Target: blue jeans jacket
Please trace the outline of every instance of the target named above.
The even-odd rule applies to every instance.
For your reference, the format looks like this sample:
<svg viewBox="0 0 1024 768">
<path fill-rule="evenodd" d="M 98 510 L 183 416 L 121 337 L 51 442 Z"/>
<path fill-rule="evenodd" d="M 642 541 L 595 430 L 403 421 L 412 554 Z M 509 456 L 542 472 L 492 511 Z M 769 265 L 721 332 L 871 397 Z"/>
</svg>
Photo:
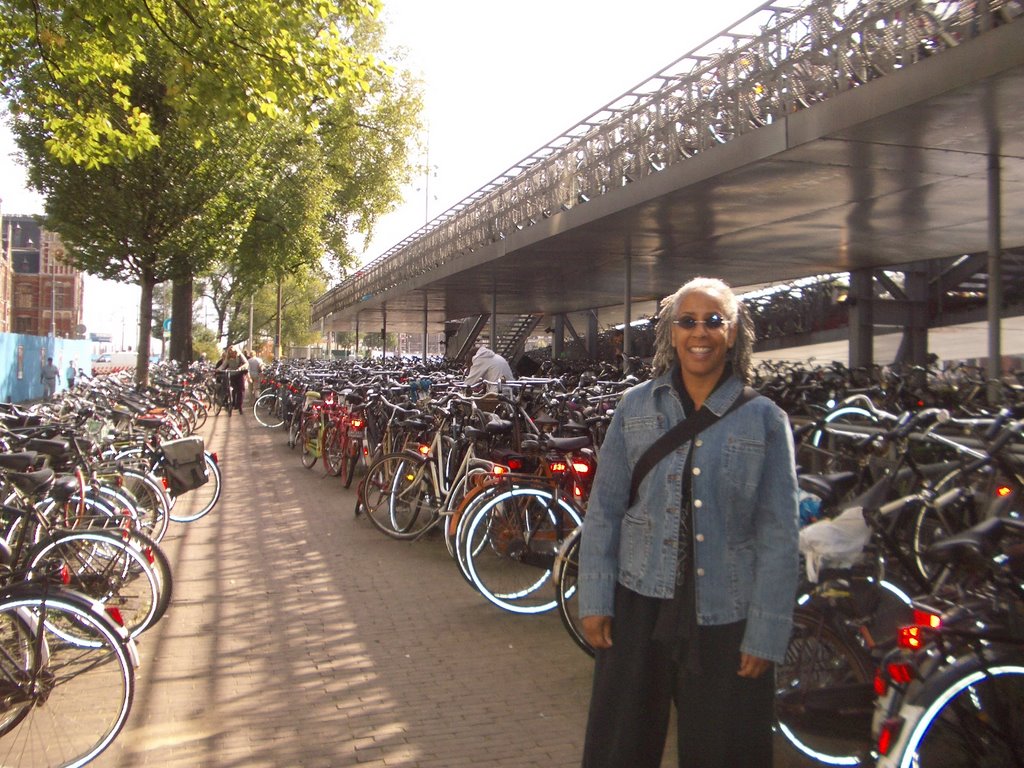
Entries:
<svg viewBox="0 0 1024 768">
<path fill-rule="evenodd" d="M 685 414 L 668 374 L 631 388 L 620 401 L 603 442 L 582 535 L 579 583 L 580 615 L 612 615 L 615 581 L 638 593 L 665 599 L 673 595 L 678 558 L 683 473 L 689 451 L 693 449 L 692 480 L 694 574 L 699 625 L 716 625 L 747 620 L 741 651 L 778 662 L 783 659 L 790 633 L 798 579 L 798 502 L 792 436 L 786 414 L 767 398 L 755 398 L 701 432 L 694 441 L 678 448 L 652 469 L 641 484 L 635 505 L 627 508 L 632 469 L 646 449 Z M 742 392 L 743 383 L 734 376 L 715 390 L 704 404 L 720 416 Z"/>
</svg>

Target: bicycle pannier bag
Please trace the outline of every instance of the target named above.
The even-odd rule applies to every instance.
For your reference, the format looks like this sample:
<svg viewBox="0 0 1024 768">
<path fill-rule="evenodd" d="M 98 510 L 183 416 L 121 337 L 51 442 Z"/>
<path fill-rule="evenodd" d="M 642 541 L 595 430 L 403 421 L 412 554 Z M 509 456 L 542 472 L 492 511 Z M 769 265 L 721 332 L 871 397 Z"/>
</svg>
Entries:
<svg viewBox="0 0 1024 768">
<path fill-rule="evenodd" d="M 161 450 L 165 459 L 164 468 L 167 481 L 171 492 L 176 495 L 199 487 L 208 482 L 209 478 L 205 463 L 203 437 L 193 436 L 161 443 Z"/>
</svg>

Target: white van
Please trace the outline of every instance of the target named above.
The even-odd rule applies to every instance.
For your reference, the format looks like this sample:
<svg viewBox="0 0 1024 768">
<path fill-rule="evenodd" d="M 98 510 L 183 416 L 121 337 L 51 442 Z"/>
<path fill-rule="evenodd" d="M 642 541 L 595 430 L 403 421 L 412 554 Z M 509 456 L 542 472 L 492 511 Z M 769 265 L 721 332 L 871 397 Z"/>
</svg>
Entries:
<svg viewBox="0 0 1024 768">
<path fill-rule="evenodd" d="M 108 374 L 125 370 L 134 370 L 137 365 L 137 352 L 131 351 L 121 352 L 105 353 L 96 358 L 92 364 L 92 375 Z"/>
</svg>

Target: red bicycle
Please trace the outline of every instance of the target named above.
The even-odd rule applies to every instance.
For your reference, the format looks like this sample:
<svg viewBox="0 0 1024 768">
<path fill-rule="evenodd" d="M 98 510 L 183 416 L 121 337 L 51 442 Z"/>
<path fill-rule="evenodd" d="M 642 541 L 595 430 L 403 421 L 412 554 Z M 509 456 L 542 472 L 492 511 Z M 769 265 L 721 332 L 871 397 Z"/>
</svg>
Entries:
<svg viewBox="0 0 1024 768">
<path fill-rule="evenodd" d="M 324 462 L 329 475 L 340 476 L 345 488 L 350 487 L 359 461 L 363 453 L 365 421 L 362 414 L 363 398 L 355 393 L 347 393 L 344 404 L 340 403 L 330 414 L 331 422 L 324 437 Z"/>
</svg>

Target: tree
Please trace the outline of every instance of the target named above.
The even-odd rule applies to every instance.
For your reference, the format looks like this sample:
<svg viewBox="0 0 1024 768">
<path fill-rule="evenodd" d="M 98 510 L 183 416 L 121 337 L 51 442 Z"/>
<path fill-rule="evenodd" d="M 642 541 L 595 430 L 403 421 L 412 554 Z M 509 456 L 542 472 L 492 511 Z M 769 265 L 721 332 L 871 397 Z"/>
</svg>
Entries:
<svg viewBox="0 0 1024 768">
<path fill-rule="evenodd" d="M 252 299 L 254 340 L 274 338 L 278 319 L 276 293 L 276 284 L 263 286 L 251 294 L 240 290 L 237 283 L 232 284 L 230 275 L 223 273 L 217 279 L 207 278 L 202 282 L 207 296 L 215 306 L 217 328 L 214 335 L 225 345 L 238 345 L 248 340 L 248 331 L 250 299 Z M 283 279 L 282 346 L 307 346 L 319 338 L 319 330 L 310 327 L 309 317 L 312 302 L 326 290 L 326 281 L 311 267 L 301 267 L 294 273 Z"/>
<path fill-rule="evenodd" d="M 299 117 L 315 128 L 317 104 L 368 88 L 367 74 L 387 71 L 387 66 L 351 45 L 352 34 L 379 14 L 380 0 L 319 0 L 315 3 L 282 3 L 271 0 L 211 1 L 189 4 L 174 0 L 4 0 L 0 4 L 0 92 L 23 118 L 40 126 L 48 135 L 48 150 L 57 161 L 94 167 L 139 156 L 159 145 L 163 138 L 160 110 L 172 112 L 197 143 L 222 140 L 220 126 L 272 121 L 287 113 Z M 133 91 L 132 77 L 158 61 L 162 86 L 159 103 L 140 102 Z"/>
<path fill-rule="evenodd" d="M 396 198 L 405 172 L 406 146 L 414 130 L 419 96 L 375 57 L 380 38 L 376 0 L 346 0 L 284 5 L 258 0 L 190 5 L 158 0 L 112 4 L 102 0 L 73 0 L 51 5 L 35 0 L 0 0 L 8 26 L 0 30 L 0 93 L 11 99 L 12 128 L 26 157 L 31 185 L 47 195 L 46 224 L 64 238 L 72 264 L 92 273 L 141 285 L 140 328 L 152 325 L 152 292 L 161 281 L 174 281 L 172 349 L 184 360 L 191 342 L 192 280 L 216 261 L 235 264 L 235 277 L 251 290 L 328 256 L 349 259 L 344 243 L 350 225 L 365 230 Z M 149 336 L 144 329 L 139 338 L 139 380 L 147 374 Z M 375 151 L 365 162 L 379 164 L 374 170 L 351 158 L 353 146 Z"/>
</svg>

